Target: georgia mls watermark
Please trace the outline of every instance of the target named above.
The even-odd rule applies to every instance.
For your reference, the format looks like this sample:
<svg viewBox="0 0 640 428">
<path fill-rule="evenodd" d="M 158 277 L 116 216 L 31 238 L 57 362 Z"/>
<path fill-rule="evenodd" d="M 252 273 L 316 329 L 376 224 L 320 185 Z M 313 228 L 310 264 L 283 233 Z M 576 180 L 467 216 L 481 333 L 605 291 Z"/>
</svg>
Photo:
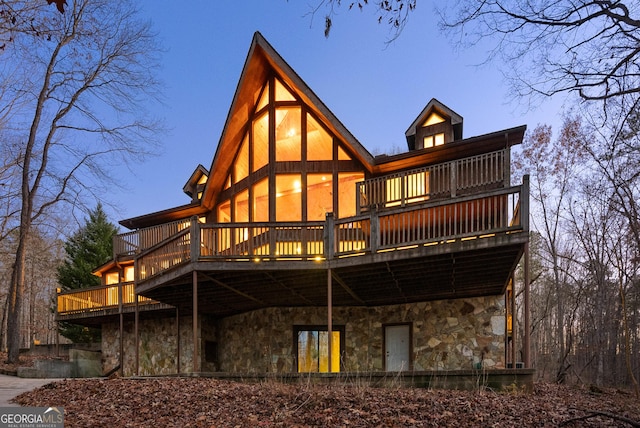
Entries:
<svg viewBox="0 0 640 428">
<path fill-rule="evenodd" d="M 62 407 L 0 407 L 0 428 L 64 428 L 64 411 Z"/>
</svg>

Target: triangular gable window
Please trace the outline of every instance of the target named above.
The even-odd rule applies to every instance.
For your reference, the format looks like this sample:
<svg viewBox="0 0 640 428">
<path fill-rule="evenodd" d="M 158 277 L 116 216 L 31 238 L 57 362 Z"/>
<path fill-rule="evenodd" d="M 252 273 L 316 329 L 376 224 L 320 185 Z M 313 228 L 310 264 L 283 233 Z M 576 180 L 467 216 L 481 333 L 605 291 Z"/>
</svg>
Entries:
<svg viewBox="0 0 640 428">
<path fill-rule="evenodd" d="M 432 112 L 425 121 L 422 125 L 422 127 L 430 126 L 433 125 L 444 122 L 445 120 L 443 117 L 434 112 Z"/>
<path fill-rule="evenodd" d="M 269 101 L 269 83 L 267 82 L 263 88 L 262 93 L 258 102 L 256 106 L 256 111 L 258 111 L 268 105 Z"/>
<path fill-rule="evenodd" d="M 236 183 L 240 181 L 248 176 L 249 168 L 249 149 L 248 136 L 245 135 L 236 159 L 234 166 L 234 182 Z"/>
<path fill-rule="evenodd" d="M 339 144 L 338 149 L 338 160 L 351 160 L 351 158 L 341 146 Z"/>
<path fill-rule="evenodd" d="M 275 81 L 275 100 L 276 102 L 281 101 L 296 101 L 296 99 L 285 87 L 280 81 L 280 80 L 276 78 Z"/>
</svg>

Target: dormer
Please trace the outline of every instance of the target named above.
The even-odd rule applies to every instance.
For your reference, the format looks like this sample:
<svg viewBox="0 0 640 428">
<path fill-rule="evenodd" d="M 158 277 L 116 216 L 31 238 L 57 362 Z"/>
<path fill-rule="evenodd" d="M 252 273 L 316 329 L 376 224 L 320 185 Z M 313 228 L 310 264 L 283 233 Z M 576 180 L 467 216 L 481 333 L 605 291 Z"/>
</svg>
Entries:
<svg viewBox="0 0 640 428">
<path fill-rule="evenodd" d="M 462 130 L 463 120 L 461 116 L 434 98 L 430 100 L 426 106 L 410 126 L 405 134 L 409 150 L 416 150 L 427 149 L 443 145 L 453 141 L 462 139 Z"/>
<path fill-rule="evenodd" d="M 203 191 L 208 178 L 209 173 L 205 167 L 200 164 L 196 168 L 183 188 L 184 193 L 185 193 L 192 198 L 192 202 L 196 202 L 200 200 Z"/>
</svg>

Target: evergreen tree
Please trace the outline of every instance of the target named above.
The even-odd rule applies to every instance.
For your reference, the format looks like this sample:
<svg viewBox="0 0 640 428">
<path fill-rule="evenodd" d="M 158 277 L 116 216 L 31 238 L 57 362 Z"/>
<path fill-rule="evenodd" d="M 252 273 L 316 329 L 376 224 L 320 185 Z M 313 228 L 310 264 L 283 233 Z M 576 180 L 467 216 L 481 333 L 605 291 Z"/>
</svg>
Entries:
<svg viewBox="0 0 640 428">
<path fill-rule="evenodd" d="M 75 290 L 100 285 L 100 279 L 92 274 L 93 270 L 112 259 L 113 236 L 118 233 L 117 227 L 109 221 L 100 203 L 95 210 L 91 211 L 84 225 L 70 237 L 64 246 L 66 258 L 58 269 L 57 276 L 58 282 L 62 290 Z M 76 343 L 85 343 L 100 341 L 100 330 L 84 327 L 64 322 L 60 324 L 60 334 Z"/>
</svg>

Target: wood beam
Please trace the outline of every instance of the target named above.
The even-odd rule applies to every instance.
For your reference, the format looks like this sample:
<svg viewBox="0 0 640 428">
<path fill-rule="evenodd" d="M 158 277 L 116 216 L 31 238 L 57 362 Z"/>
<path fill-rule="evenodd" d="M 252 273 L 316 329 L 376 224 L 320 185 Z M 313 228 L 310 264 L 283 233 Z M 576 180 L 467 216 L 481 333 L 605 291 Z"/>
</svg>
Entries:
<svg viewBox="0 0 640 428">
<path fill-rule="evenodd" d="M 340 277 L 335 271 L 333 271 L 332 276 L 335 281 L 355 300 L 359 303 L 363 305 L 366 305 L 365 301 L 360 298 Z M 331 269 L 328 270 L 331 271 Z"/>
<path fill-rule="evenodd" d="M 229 290 L 239 295 L 255 302 L 261 305 L 265 305 L 265 302 L 239 290 L 229 285 L 206 274 L 202 274 L 206 279 L 216 284 L 217 285 Z"/>
</svg>

